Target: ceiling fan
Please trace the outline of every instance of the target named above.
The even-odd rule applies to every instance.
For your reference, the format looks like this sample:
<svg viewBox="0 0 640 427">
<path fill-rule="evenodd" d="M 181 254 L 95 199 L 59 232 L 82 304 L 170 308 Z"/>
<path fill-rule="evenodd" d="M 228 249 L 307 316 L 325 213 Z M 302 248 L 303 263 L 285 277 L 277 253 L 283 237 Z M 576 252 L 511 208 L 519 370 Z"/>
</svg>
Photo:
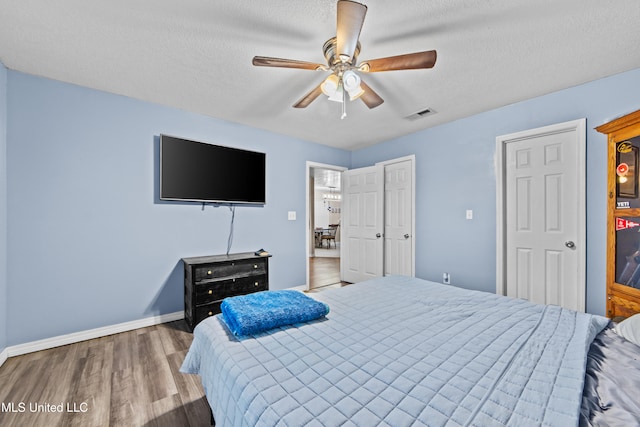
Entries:
<svg viewBox="0 0 640 427">
<path fill-rule="evenodd" d="M 342 118 L 346 117 L 346 99 L 354 100 L 359 98 L 371 109 L 380 105 L 385 101 L 363 81 L 357 72 L 377 72 L 398 70 L 432 68 L 435 64 L 437 55 L 435 50 L 407 54 L 364 61 L 357 65 L 357 58 L 360 52 L 359 36 L 363 25 L 367 9 L 366 5 L 349 0 L 338 0 L 337 5 L 337 27 L 336 36 L 331 38 L 324 43 L 323 50 L 327 65 L 296 60 L 259 56 L 255 56 L 252 62 L 254 66 L 277 67 L 327 71 L 332 72 L 325 80 L 299 100 L 293 107 L 298 108 L 305 108 L 319 96 L 323 93 L 328 96 L 330 100 L 342 103 Z"/>
</svg>

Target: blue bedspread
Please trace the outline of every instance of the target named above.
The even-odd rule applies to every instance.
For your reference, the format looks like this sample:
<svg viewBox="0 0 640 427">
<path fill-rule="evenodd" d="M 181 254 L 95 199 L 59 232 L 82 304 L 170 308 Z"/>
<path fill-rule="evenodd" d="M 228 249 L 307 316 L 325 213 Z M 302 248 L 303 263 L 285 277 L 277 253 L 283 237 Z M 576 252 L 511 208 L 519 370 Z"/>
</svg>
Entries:
<svg viewBox="0 0 640 427">
<path fill-rule="evenodd" d="M 587 351 L 596 334 L 608 323 L 607 319 L 554 306 L 544 306 L 487 293 L 470 291 L 413 278 L 387 277 L 318 293 L 313 296 L 332 306 L 326 320 L 272 330 L 240 340 L 230 334 L 218 315 L 203 321 L 194 330 L 194 340 L 180 371 L 200 375 L 218 426 L 395 426 L 574 426 L 578 423 Z"/>
<path fill-rule="evenodd" d="M 266 291 L 224 299 L 221 305 L 222 316 L 229 329 L 237 336 L 245 336 L 262 332 L 278 327 L 311 321 L 326 315 L 329 311 L 329 306 L 323 302 L 317 301 L 298 291 L 292 290 L 280 290 L 276 291 Z"/>
</svg>

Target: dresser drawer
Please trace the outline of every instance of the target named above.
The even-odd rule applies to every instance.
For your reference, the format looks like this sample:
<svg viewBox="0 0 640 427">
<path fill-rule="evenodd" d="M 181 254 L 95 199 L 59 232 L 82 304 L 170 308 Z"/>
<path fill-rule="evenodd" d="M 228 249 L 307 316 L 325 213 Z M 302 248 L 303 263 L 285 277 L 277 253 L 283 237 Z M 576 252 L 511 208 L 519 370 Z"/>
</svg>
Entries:
<svg viewBox="0 0 640 427">
<path fill-rule="evenodd" d="M 212 316 L 221 312 L 220 307 L 222 301 L 219 301 L 208 304 L 195 307 L 195 317 L 194 326 L 201 321 L 206 318 Z"/>
<path fill-rule="evenodd" d="M 195 281 L 198 282 L 207 280 L 232 276 L 260 275 L 266 273 L 266 263 L 262 260 L 245 260 L 239 261 L 200 265 L 195 267 Z"/>
<path fill-rule="evenodd" d="M 255 292 L 268 289 L 267 277 L 263 276 L 255 276 L 197 284 L 195 287 L 196 293 L 196 304 L 202 304 L 223 299 L 227 297 Z"/>
</svg>

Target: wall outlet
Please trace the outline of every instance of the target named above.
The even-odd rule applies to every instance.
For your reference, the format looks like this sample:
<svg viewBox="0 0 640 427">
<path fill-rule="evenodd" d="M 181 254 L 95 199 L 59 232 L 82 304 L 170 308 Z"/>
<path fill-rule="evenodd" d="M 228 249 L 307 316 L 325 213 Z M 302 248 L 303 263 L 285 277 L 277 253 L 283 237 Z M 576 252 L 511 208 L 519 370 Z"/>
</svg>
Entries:
<svg viewBox="0 0 640 427">
<path fill-rule="evenodd" d="M 466 211 L 466 219 L 469 220 L 473 219 L 473 210 L 469 209 L 467 210 Z"/>
<path fill-rule="evenodd" d="M 450 274 L 445 272 L 442 277 L 442 283 L 445 284 L 450 284 Z"/>
<path fill-rule="evenodd" d="M 296 219 L 296 211 L 288 211 L 288 220 L 291 221 L 295 221 Z"/>
</svg>

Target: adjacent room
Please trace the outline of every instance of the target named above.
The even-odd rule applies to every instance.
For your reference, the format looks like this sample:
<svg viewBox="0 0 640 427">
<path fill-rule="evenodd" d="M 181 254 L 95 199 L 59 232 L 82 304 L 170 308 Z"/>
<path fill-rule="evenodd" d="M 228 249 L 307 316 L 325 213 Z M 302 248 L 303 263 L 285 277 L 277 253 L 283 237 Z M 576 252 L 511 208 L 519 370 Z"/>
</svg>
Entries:
<svg viewBox="0 0 640 427">
<path fill-rule="evenodd" d="M 0 3 L 0 426 L 61 426 L 488 425 L 640 425 L 640 406 L 631 398 L 640 392 L 640 192 L 640 3 L 567 0 L 424 1 L 207 2 L 57 2 L 13 0 Z M 619 393 L 621 376 L 630 384 Z"/>
<path fill-rule="evenodd" d="M 309 178 L 312 184 L 309 188 L 309 203 L 308 210 L 310 218 L 309 229 L 313 231 L 312 242 L 309 249 L 309 275 L 308 286 L 309 290 L 320 289 L 329 286 L 339 286 L 341 282 L 340 270 L 341 248 L 340 222 L 342 214 L 342 203 L 341 180 L 342 171 L 319 166 L 310 168 Z"/>
</svg>

